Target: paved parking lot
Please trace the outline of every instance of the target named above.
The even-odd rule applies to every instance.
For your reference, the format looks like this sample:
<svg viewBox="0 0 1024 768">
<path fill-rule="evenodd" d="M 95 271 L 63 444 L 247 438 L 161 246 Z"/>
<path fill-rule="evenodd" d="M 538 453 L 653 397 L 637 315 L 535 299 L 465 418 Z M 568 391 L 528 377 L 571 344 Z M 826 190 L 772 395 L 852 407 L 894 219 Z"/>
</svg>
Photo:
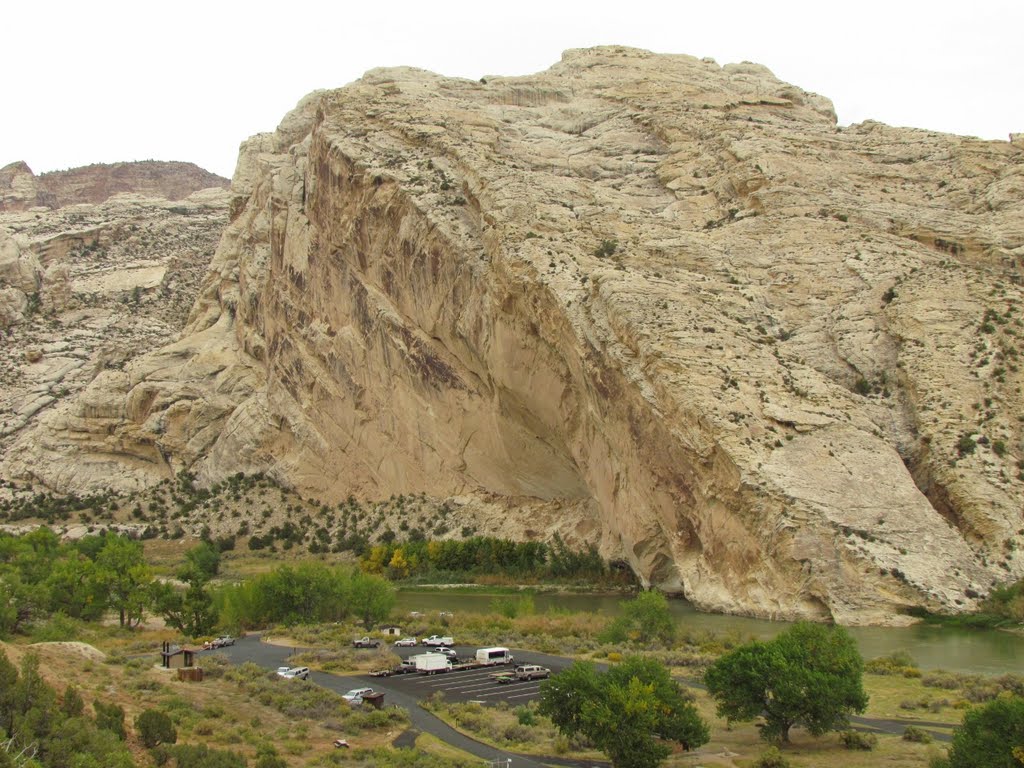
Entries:
<svg viewBox="0 0 1024 768">
<path fill-rule="evenodd" d="M 458 670 L 431 675 L 415 674 L 398 675 L 376 680 L 377 688 L 393 688 L 418 699 L 425 698 L 440 690 L 448 701 L 478 701 L 489 705 L 504 701 L 514 707 L 538 698 L 541 680 L 519 681 L 504 684 L 496 682 L 492 675 L 513 671 L 514 667 L 501 665 L 467 670 Z M 544 662 L 548 660 L 535 659 L 533 654 L 517 654 L 517 663 L 540 664 L 556 673 L 564 666 Z M 403 658 L 423 651 L 411 649 L 401 649 Z M 464 658 L 472 658 L 473 650 L 458 648 Z"/>
<path fill-rule="evenodd" d="M 386 679 L 387 685 L 403 691 L 418 698 L 425 698 L 437 691 L 442 691 L 447 701 L 478 701 L 491 704 L 506 700 L 510 705 L 519 705 L 538 697 L 541 680 L 525 681 L 502 684 L 495 681 L 493 675 L 510 669 L 505 667 L 486 667 L 472 670 L 460 670 L 432 675 L 410 674 L 390 677 Z"/>
</svg>

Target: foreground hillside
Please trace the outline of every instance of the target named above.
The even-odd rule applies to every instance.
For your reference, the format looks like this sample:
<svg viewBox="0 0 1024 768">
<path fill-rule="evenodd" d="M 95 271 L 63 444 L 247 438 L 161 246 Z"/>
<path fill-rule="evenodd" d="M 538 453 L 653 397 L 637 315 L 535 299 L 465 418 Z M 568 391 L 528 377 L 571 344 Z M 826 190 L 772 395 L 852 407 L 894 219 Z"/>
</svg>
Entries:
<svg viewBox="0 0 1024 768">
<path fill-rule="evenodd" d="M 409 492 L 499 500 L 502 523 L 531 538 L 559 530 L 569 541 L 597 541 L 604 555 L 628 561 L 644 581 L 682 593 L 704 608 L 775 617 L 831 618 L 848 623 L 893 621 L 907 605 L 960 611 L 997 581 L 1024 576 L 1022 401 L 1018 338 L 1024 331 L 1019 276 L 1024 250 L 1024 147 L 867 123 L 840 129 L 828 100 L 777 80 L 765 69 L 617 48 L 570 51 L 548 72 L 528 77 L 459 81 L 412 69 L 375 70 L 344 89 L 310 95 L 278 127 L 244 143 L 233 185 L 232 215 L 181 340 L 96 377 L 86 391 L 24 433 L 1 465 L 7 477 L 82 490 L 152 485 L 185 468 L 209 483 L 237 472 L 263 472 L 325 501 Z"/>
</svg>

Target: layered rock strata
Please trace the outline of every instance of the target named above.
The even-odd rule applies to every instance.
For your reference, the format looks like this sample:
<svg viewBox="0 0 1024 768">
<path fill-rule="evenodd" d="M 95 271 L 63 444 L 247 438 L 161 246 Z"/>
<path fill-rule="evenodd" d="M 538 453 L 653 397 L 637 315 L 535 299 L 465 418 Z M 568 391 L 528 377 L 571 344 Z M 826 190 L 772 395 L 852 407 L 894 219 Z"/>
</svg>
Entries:
<svg viewBox="0 0 1024 768">
<path fill-rule="evenodd" d="M 531 77 L 454 80 L 411 68 L 375 70 L 342 90 L 311 94 L 278 127 L 243 144 L 233 187 L 232 217 L 180 341 L 97 378 L 71 408 L 52 413 L 6 457 L 7 474 L 55 485 L 149 484 L 187 467 L 210 481 L 238 471 L 262 470 L 323 499 L 420 491 L 504 499 L 503 524 L 538 536 L 538 508 L 565 510 L 548 518 L 573 540 L 597 542 L 603 554 L 629 562 L 644 582 L 682 593 L 703 608 L 779 618 L 808 617 L 849 623 L 890 622 L 908 605 L 946 611 L 967 608 L 996 581 L 1023 576 L 1021 341 L 1024 330 L 1024 153 L 1021 146 L 867 123 L 840 129 L 829 100 L 779 81 L 765 68 L 611 47 L 569 52 L 549 71 Z"/>
<path fill-rule="evenodd" d="M 23 211 L 37 207 L 52 209 L 83 203 L 98 204 L 118 194 L 132 193 L 147 197 L 180 200 L 199 190 L 217 187 L 226 188 L 229 180 L 200 168 L 193 163 L 149 160 L 143 161 L 93 165 L 35 175 L 27 164 L 19 161 L 0 168 L 0 211 Z"/>
<path fill-rule="evenodd" d="M 177 202 L 122 195 L 99 205 L 76 205 L 58 210 L 0 214 L 0 455 L 50 411 L 63 409 L 92 381 L 122 374 L 125 363 L 172 341 L 180 333 L 227 219 L 228 191 L 214 187 Z M 74 490 L 74 484 L 54 483 L 55 491 Z M 24 438 L 34 446 L 45 436 Z M 74 464 L 73 453 L 66 460 Z"/>
</svg>

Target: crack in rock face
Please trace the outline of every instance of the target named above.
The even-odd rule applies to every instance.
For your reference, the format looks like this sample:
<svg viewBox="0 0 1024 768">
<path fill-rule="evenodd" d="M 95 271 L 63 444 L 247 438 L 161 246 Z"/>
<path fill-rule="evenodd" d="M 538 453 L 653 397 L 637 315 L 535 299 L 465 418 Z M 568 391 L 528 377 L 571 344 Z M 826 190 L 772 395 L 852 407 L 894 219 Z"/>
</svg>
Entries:
<svg viewBox="0 0 1024 768">
<path fill-rule="evenodd" d="M 374 69 L 349 87 L 308 95 L 274 132 L 250 138 L 242 147 L 231 191 L 230 218 L 179 339 L 93 379 L 80 395 L 33 418 L 4 458 L 3 474 L 63 486 L 145 486 L 187 468 L 205 482 L 259 470 L 322 500 L 410 493 L 504 500 L 489 529 L 518 537 L 559 534 L 630 565 L 644 583 L 682 594 L 703 608 L 775 618 L 807 617 L 853 624 L 903 622 L 905 608 L 964 611 L 997 581 L 1024 576 L 1022 401 L 1024 153 L 1021 146 L 867 123 L 839 129 L 829 100 L 778 80 L 765 68 L 607 47 L 567 52 L 549 71 L 528 77 L 457 80 L 410 68 Z M 39 270 L 6 245 L 0 271 L 8 287 L 39 280 Z M 132 279 L 148 286 L 160 265 L 140 264 Z M 81 290 L 104 290 L 103 278 L 82 278 Z"/>
</svg>

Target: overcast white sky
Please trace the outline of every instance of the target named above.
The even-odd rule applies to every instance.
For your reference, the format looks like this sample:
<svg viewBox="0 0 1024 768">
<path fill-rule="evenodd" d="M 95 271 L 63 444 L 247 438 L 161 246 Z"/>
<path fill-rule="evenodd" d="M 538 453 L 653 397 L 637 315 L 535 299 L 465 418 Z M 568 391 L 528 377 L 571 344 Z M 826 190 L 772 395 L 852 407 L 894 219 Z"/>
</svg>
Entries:
<svg viewBox="0 0 1024 768">
<path fill-rule="evenodd" d="M 650 0 L 570 2 L 528 0 L 315 2 L 311 0 L 130 2 L 10 0 L 0 12 L 4 74 L 0 84 L 0 165 L 24 159 L 36 173 L 94 163 L 144 159 L 187 160 L 230 177 L 240 141 L 254 133 L 270 130 L 309 90 L 342 86 L 377 66 L 408 65 L 475 79 L 487 74 L 524 75 L 548 68 L 566 48 L 618 43 L 663 52 L 713 57 L 719 64 L 747 60 L 767 65 L 779 78 L 832 98 L 842 125 L 867 119 L 1003 140 L 1012 132 L 1024 132 L 1024 1 L 920 2 L 861 0 L 847 3 Z"/>
</svg>

